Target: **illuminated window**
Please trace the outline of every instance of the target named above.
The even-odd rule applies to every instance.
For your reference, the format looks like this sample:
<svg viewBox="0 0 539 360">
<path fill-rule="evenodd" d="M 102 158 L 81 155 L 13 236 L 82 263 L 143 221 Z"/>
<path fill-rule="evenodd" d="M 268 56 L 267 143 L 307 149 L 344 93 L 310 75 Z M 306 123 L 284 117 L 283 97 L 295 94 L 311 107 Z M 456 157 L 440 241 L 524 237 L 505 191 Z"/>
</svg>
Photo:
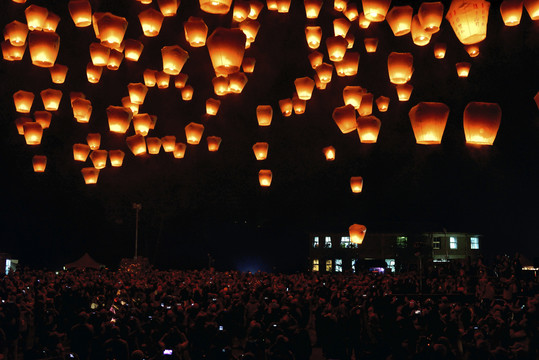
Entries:
<svg viewBox="0 0 539 360">
<path fill-rule="evenodd" d="M 471 237 L 470 240 L 470 248 L 473 249 L 479 249 L 479 238 L 477 237 Z"/>
<path fill-rule="evenodd" d="M 396 246 L 399 248 L 406 248 L 407 246 L 407 237 L 405 236 L 399 236 L 398 238 L 397 236 Z"/>
<path fill-rule="evenodd" d="M 357 259 L 352 259 L 352 263 L 351 266 L 354 273 L 356 272 L 356 267 Z"/>
<path fill-rule="evenodd" d="M 312 271 L 317 271 L 315 272 L 319 271 L 319 259 L 313 259 Z"/>
<path fill-rule="evenodd" d="M 457 239 L 456 237 L 450 237 L 450 249 L 456 249 L 458 248 Z"/>
<path fill-rule="evenodd" d="M 435 237 L 434 239 L 433 237 L 432 248 L 435 250 L 441 249 L 441 238 L 439 237 Z"/>
<path fill-rule="evenodd" d="M 354 248 L 355 246 L 355 244 L 352 244 L 350 238 L 351 237 L 341 237 L 341 247 L 344 248 Z"/>
<path fill-rule="evenodd" d="M 326 270 L 327 272 L 331 272 L 333 267 L 333 265 L 332 260 L 326 260 Z"/>
<path fill-rule="evenodd" d="M 327 236 L 325 238 L 325 248 L 332 248 L 332 244 L 331 237 Z"/>
<path fill-rule="evenodd" d="M 387 265 L 387 269 L 394 273 L 395 271 L 395 259 L 385 259 L 386 265 Z"/>
<path fill-rule="evenodd" d="M 317 235 L 315 238 L 314 236 L 313 243 L 313 247 L 315 248 L 319 247 L 319 238 Z"/>
<path fill-rule="evenodd" d="M 335 272 L 342 272 L 342 259 L 335 259 Z"/>
</svg>

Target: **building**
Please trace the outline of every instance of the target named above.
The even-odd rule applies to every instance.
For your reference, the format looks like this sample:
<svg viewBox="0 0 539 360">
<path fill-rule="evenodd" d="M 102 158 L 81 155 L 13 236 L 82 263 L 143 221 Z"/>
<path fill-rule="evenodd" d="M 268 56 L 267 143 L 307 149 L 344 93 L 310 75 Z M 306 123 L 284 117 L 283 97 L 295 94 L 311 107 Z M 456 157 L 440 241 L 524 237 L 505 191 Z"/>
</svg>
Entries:
<svg viewBox="0 0 539 360">
<path fill-rule="evenodd" d="M 416 269 L 424 264 L 434 262 L 444 262 L 474 258 L 480 255 L 480 243 L 481 235 L 464 233 L 433 232 L 419 234 L 389 233 L 367 234 L 361 245 L 352 244 L 348 234 L 310 234 L 309 256 L 311 271 L 328 272 L 337 272 L 354 271 L 362 269 L 378 272 L 388 271 L 397 272 L 404 270 Z"/>
</svg>

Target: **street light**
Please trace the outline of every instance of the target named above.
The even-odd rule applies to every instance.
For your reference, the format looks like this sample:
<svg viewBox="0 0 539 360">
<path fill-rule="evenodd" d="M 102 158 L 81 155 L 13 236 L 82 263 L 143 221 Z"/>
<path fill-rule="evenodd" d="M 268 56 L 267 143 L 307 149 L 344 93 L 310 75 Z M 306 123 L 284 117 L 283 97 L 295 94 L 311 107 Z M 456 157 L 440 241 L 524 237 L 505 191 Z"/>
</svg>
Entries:
<svg viewBox="0 0 539 360">
<path fill-rule="evenodd" d="M 142 208 L 141 204 L 139 203 L 133 203 L 133 207 L 136 211 L 136 218 L 135 237 L 135 245 L 134 260 L 137 260 L 138 248 L 138 228 L 139 216 L 139 212 Z"/>
</svg>

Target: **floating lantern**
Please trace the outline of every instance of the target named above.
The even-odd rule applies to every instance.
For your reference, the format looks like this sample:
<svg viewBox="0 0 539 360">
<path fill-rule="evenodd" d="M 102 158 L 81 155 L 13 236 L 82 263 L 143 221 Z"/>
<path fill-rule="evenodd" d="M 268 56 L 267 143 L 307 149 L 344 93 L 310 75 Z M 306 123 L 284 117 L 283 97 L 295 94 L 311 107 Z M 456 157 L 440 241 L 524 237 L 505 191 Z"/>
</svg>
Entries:
<svg viewBox="0 0 539 360">
<path fill-rule="evenodd" d="M 13 94 L 13 98 L 15 107 L 17 112 L 22 113 L 29 113 L 31 109 L 33 102 L 34 98 L 34 94 L 32 92 L 22 91 L 24 90 L 19 90 Z"/>
<path fill-rule="evenodd" d="M 149 114 L 143 113 L 144 114 L 138 113 L 140 114 L 133 115 L 133 126 L 136 133 L 137 134 L 141 134 L 139 135 L 145 136 L 148 134 L 152 120 Z"/>
<path fill-rule="evenodd" d="M 314 80 L 308 77 L 303 77 L 295 80 L 294 83 L 296 88 L 297 94 L 299 99 L 304 100 L 308 100 L 311 98 L 313 89 L 314 89 L 315 83 L 314 85 Z"/>
<path fill-rule="evenodd" d="M 310 62 L 313 69 L 315 69 L 323 63 L 323 54 L 317 51 L 312 51 L 308 56 L 308 58 Z"/>
<path fill-rule="evenodd" d="M 335 66 L 337 74 L 342 77 L 345 76 L 353 76 L 357 75 L 359 63 L 359 53 L 355 52 L 347 52 L 344 56 L 342 61 L 338 62 L 335 62 Z"/>
<path fill-rule="evenodd" d="M 201 138 L 204 130 L 204 125 L 192 122 L 185 127 L 186 138 L 188 144 L 196 145 L 199 144 Z"/>
<path fill-rule="evenodd" d="M 162 24 L 164 17 L 162 13 L 152 8 L 148 8 L 148 9 L 142 12 L 138 15 L 139 19 L 142 29 L 144 35 L 148 37 L 156 37 L 159 33 L 161 29 Z"/>
<path fill-rule="evenodd" d="M 155 129 L 155 127 L 157 120 L 158 119 L 156 115 L 150 115 L 151 122 L 149 128 L 150 129 Z"/>
<path fill-rule="evenodd" d="M 183 73 L 179 73 L 181 74 L 176 75 L 175 80 L 175 87 L 180 89 L 184 87 L 185 87 L 186 83 L 188 79 L 188 75 Z"/>
<path fill-rule="evenodd" d="M 348 33 L 345 38 L 347 41 L 348 42 L 347 49 L 352 49 L 354 45 L 355 39 L 354 35 L 352 33 Z"/>
<path fill-rule="evenodd" d="M 367 29 L 370 25 L 371 21 L 366 18 L 363 12 L 362 11 L 359 15 L 358 23 L 360 28 L 365 29 Z"/>
<path fill-rule="evenodd" d="M 124 134 L 128 129 L 131 121 L 133 117 L 133 112 L 129 108 L 111 105 L 107 107 L 106 111 L 109 125 L 109 129 L 111 132 Z"/>
<path fill-rule="evenodd" d="M 535 21 L 535 20 L 539 20 L 539 1 L 535 0 L 524 0 L 524 5 L 529 14 L 530 18 Z"/>
<path fill-rule="evenodd" d="M 283 116 L 287 117 L 291 116 L 293 109 L 293 103 L 291 99 L 287 98 L 288 99 L 283 99 L 279 100 L 279 105 L 281 112 Z"/>
<path fill-rule="evenodd" d="M 523 7 L 523 0 L 504 0 L 500 6 L 500 12 L 505 25 L 508 26 L 515 26 L 519 24 L 521 19 Z"/>
<path fill-rule="evenodd" d="M 73 147 L 73 156 L 75 161 L 78 161 L 85 162 L 91 150 L 89 145 L 85 144 L 74 144 Z"/>
<path fill-rule="evenodd" d="M 147 93 L 148 89 L 145 84 L 139 83 L 131 83 L 127 86 L 128 88 L 129 96 L 132 103 L 140 105 L 144 103 L 144 100 Z"/>
<path fill-rule="evenodd" d="M 333 21 L 334 32 L 334 36 L 340 36 L 344 38 L 347 34 L 351 24 L 349 20 L 345 18 L 338 18 Z"/>
<path fill-rule="evenodd" d="M 60 37 L 55 32 L 32 31 L 28 37 L 30 55 L 32 60 L 32 64 L 36 66 L 48 68 L 53 66 L 56 60 L 58 54 L 60 43 Z"/>
<path fill-rule="evenodd" d="M 265 142 L 258 142 L 254 144 L 252 148 L 257 161 L 258 160 L 261 161 L 261 160 L 265 160 L 267 157 L 268 152 L 269 144 Z"/>
<path fill-rule="evenodd" d="M 90 119 L 92 111 L 92 107 L 90 101 L 83 98 L 78 98 L 73 100 L 72 104 L 73 114 L 78 123 L 88 123 Z"/>
<path fill-rule="evenodd" d="M 256 61 L 256 59 L 252 57 L 244 57 L 243 61 L 242 62 L 242 69 L 244 73 L 248 73 L 249 74 L 254 72 L 255 65 Z"/>
<path fill-rule="evenodd" d="M 409 84 L 398 84 L 400 85 L 396 85 L 396 89 L 399 101 L 404 102 L 408 101 L 410 98 L 411 94 L 413 90 L 413 86 Z"/>
<path fill-rule="evenodd" d="M 304 113 L 306 110 L 306 100 L 299 99 L 297 95 L 298 94 L 294 94 L 292 101 L 294 112 L 296 115 L 300 115 Z"/>
<path fill-rule="evenodd" d="M 110 48 L 107 47 L 99 43 L 92 43 L 89 48 L 90 50 L 90 54 L 92 62 L 94 66 L 105 66 L 107 65 L 110 54 Z"/>
<path fill-rule="evenodd" d="M 146 69 L 143 73 L 143 77 L 145 86 L 148 87 L 153 87 L 156 85 L 157 81 L 157 71 L 152 69 Z"/>
<path fill-rule="evenodd" d="M 73 102 L 76 100 L 80 98 L 82 99 L 86 99 L 85 94 L 81 92 L 77 92 L 73 91 L 71 92 L 70 93 L 70 103 L 72 108 L 73 106 Z"/>
<path fill-rule="evenodd" d="M 483 145 L 492 145 L 496 137 L 501 121 L 501 108 L 497 103 L 471 102 L 465 107 L 463 118 L 463 123 L 466 141 L 468 144 Z"/>
<path fill-rule="evenodd" d="M 241 93 L 248 80 L 247 76 L 243 73 L 241 72 L 237 72 L 230 75 L 229 76 L 229 92 L 235 93 L 237 94 Z"/>
<path fill-rule="evenodd" d="M 535 96 L 534 99 L 538 108 L 539 108 L 539 90 L 538 92 Z"/>
<path fill-rule="evenodd" d="M 34 172 L 44 172 L 46 168 L 47 161 L 47 157 L 43 155 L 34 155 L 32 159 L 32 161 Z"/>
<path fill-rule="evenodd" d="M 362 192 L 363 184 L 363 178 L 360 176 L 354 176 L 350 178 L 350 186 L 353 193 L 360 193 Z"/>
<path fill-rule="evenodd" d="M 388 57 L 388 70 L 390 82 L 394 84 L 404 84 L 408 82 L 411 78 L 414 70 L 413 67 L 413 55 L 410 53 L 402 53 L 392 52 Z"/>
<path fill-rule="evenodd" d="M 237 22 L 241 22 L 247 19 L 250 11 L 250 6 L 248 2 L 244 1 L 236 1 L 234 5 L 233 12 L 233 20 Z"/>
<path fill-rule="evenodd" d="M 386 19 L 392 30 L 395 36 L 402 36 L 408 34 L 411 30 L 411 26 L 413 14 L 413 8 L 407 5 L 405 6 L 394 6 L 387 14 Z"/>
<path fill-rule="evenodd" d="M 333 36 L 335 37 L 330 37 L 326 39 L 326 45 L 330 60 L 333 61 L 340 61 L 342 60 L 347 49 L 348 43 L 346 39 L 340 36 Z"/>
<path fill-rule="evenodd" d="M 475 45 L 468 45 L 464 47 L 469 56 L 473 58 L 473 57 L 477 57 L 480 53 L 479 47 L 478 46 L 474 44 Z"/>
<path fill-rule="evenodd" d="M 182 143 L 177 143 L 176 142 L 175 147 L 173 154 L 174 158 L 184 158 L 187 146 L 186 144 Z"/>
<path fill-rule="evenodd" d="M 23 128 L 25 140 L 27 145 L 38 145 L 41 143 L 41 139 L 43 134 L 43 130 L 42 125 L 36 122 L 27 122 L 23 124 Z"/>
<path fill-rule="evenodd" d="M 121 46 L 128 24 L 125 18 L 114 15 L 110 13 L 103 13 L 101 16 L 99 13 L 97 17 L 95 12 L 94 15 L 94 21 L 98 21 L 95 29 L 97 28 L 96 36 L 104 45 L 115 49 Z"/>
<path fill-rule="evenodd" d="M 52 119 L 52 115 L 50 112 L 46 111 L 35 111 L 34 116 L 35 121 L 39 123 L 42 127 L 44 129 L 50 128 L 49 127 Z"/>
<path fill-rule="evenodd" d="M 259 173 L 259 180 L 260 186 L 264 187 L 268 187 L 271 185 L 272 179 L 272 174 L 271 170 L 260 170 Z"/>
<path fill-rule="evenodd" d="M 345 10 L 347 6 L 348 0 L 334 0 L 334 10 L 341 12 L 345 11 Z"/>
<path fill-rule="evenodd" d="M 321 83 L 326 84 L 330 82 L 331 82 L 333 70 L 333 65 L 325 63 L 322 64 L 315 69 L 319 79 Z"/>
<path fill-rule="evenodd" d="M 212 14 L 219 14 L 223 15 L 228 13 L 230 9 L 232 1 L 233 0 L 199 0 L 200 2 L 200 9 L 205 12 Z"/>
<path fill-rule="evenodd" d="M 146 146 L 145 139 L 142 135 L 138 134 L 134 135 L 126 138 L 126 142 L 129 148 L 134 155 L 137 156 L 146 154 Z"/>
<path fill-rule="evenodd" d="M 339 107 L 335 108 L 333 112 L 332 117 L 343 134 L 349 133 L 357 129 L 355 110 L 353 105 L 347 105 Z"/>
<path fill-rule="evenodd" d="M 318 18 L 323 2 L 323 0 L 304 0 L 304 4 L 306 16 L 309 19 L 314 19 Z"/>
<path fill-rule="evenodd" d="M 109 152 L 109 156 L 110 162 L 112 167 L 120 167 L 123 165 L 123 161 L 125 156 L 125 153 L 121 150 L 110 150 Z"/>
<path fill-rule="evenodd" d="M 378 44 L 378 38 L 365 38 L 364 40 L 365 48 L 367 53 L 372 53 L 376 52 Z"/>
<path fill-rule="evenodd" d="M 169 87 L 170 77 L 171 76 L 163 72 L 159 71 L 160 72 L 156 72 L 156 79 L 157 85 L 159 89 L 164 89 Z"/>
<path fill-rule="evenodd" d="M 139 105 L 135 104 L 132 103 L 129 96 L 127 96 L 122 98 L 122 107 L 123 107 L 131 111 L 133 115 L 137 114 L 139 110 Z"/>
<path fill-rule="evenodd" d="M 98 150 L 100 146 L 101 142 L 101 135 L 98 133 L 89 133 L 86 138 L 87 142 L 87 143 L 90 147 L 91 150 Z"/>
<path fill-rule="evenodd" d="M 439 59 L 443 59 L 445 56 L 447 47 L 445 43 L 436 43 L 434 46 L 434 54 L 435 58 Z"/>
<path fill-rule="evenodd" d="M 471 64 L 467 62 L 458 62 L 460 63 L 456 63 L 456 68 L 458 76 L 463 78 L 468 77 L 471 66 Z"/>
<path fill-rule="evenodd" d="M 107 63 L 107 69 L 115 71 L 116 69 L 117 71 L 120 66 L 122 61 L 123 61 L 124 55 L 122 52 L 112 49 Z"/>
<path fill-rule="evenodd" d="M 86 27 L 92 25 L 92 11 L 90 2 L 87 0 L 70 0 L 68 4 L 69 11 L 73 21 L 76 27 Z"/>
<path fill-rule="evenodd" d="M 346 86 L 343 90 L 343 98 L 345 105 L 352 105 L 356 111 L 360 107 L 363 95 L 366 92 L 359 86 Z"/>
<path fill-rule="evenodd" d="M 188 21 L 184 22 L 184 28 L 185 38 L 188 43 L 193 47 L 201 47 L 205 46 L 208 30 L 208 28 L 203 19 L 196 17 L 190 16 Z"/>
<path fill-rule="evenodd" d="M 142 43 L 136 40 L 132 39 L 126 39 L 124 43 L 124 51 L 125 59 L 127 60 L 134 61 L 138 61 L 143 50 L 144 46 Z"/>
<path fill-rule="evenodd" d="M 256 109 L 256 113 L 259 126 L 269 126 L 271 123 L 273 114 L 273 110 L 271 106 L 269 105 L 258 105 Z"/>
<path fill-rule="evenodd" d="M 306 26 L 305 29 L 305 34 L 307 43 L 310 49 L 317 49 L 320 45 L 320 43 L 322 35 L 322 28 L 319 26 Z"/>
<path fill-rule="evenodd" d="M 163 64 L 163 72 L 170 75 L 178 75 L 181 71 L 185 63 L 189 57 L 187 52 L 177 45 L 171 46 L 166 46 L 161 49 Z"/>
<path fill-rule="evenodd" d="M 206 100 L 206 114 L 212 116 L 216 115 L 219 109 L 220 105 L 220 100 L 210 98 Z"/>
<path fill-rule="evenodd" d="M 381 124 L 380 120 L 374 116 L 360 116 L 357 120 L 357 130 L 361 143 L 376 143 L 378 135 L 380 130 Z"/>
<path fill-rule="evenodd" d="M 230 81 L 228 77 L 222 76 L 217 76 L 212 79 L 212 82 L 214 89 L 215 94 L 219 96 L 223 96 L 229 93 L 229 89 Z"/>
<path fill-rule="evenodd" d="M 390 100 L 390 98 L 389 97 L 381 96 L 376 99 L 376 102 L 379 112 L 387 112 Z"/>
<path fill-rule="evenodd" d="M 23 125 L 28 122 L 32 122 L 32 119 L 28 117 L 20 117 L 15 120 L 16 129 L 17 128 L 18 135 L 24 135 L 24 130 Z"/>
<path fill-rule="evenodd" d="M 249 2 L 250 8 L 250 9 L 248 17 L 251 19 L 256 20 L 259 15 L 264 6 L 265 5 L 261 2 L 256 0 L 252 0 Z"/>
<path fill-rule="evenodd" d="M 372 114 L 373 98 L 373 94 L 369 93 L 363 93 L 362 96 L 361 103 L 358 109 L 357 110 L 360 116 L 367 116 Z"/>
<path fill-rule="evenodd" d="M 68 67 L 64 65 L 56 64 L 54 66 L 49 68 L 50 73 L 52 82 L 56 84 L 62 84 L 65 82 L 66 74 L 67 76 Z"/>
<path fill-rule="evenodd" d="M 431 38 L 431 34 L 425 30 L 419 21 L 418 17 L 416 14 L 414 17 L 413 15 L 411 30 L 412 39 L 415 45 L 420 46 L 424 46 L 426 45 L 430 42 Z"/>
<path fill-rule="evenodd" d="M 95 169 L 102 169 L 106 167 L 106 165 L 108 153 L 106 150 L 95 150 L 90 153 L 90 159 L 91 159 Z"/>
<path fill-rule="evenodd" d="M 289 11 L 291 0 L 276 0 L 277 6 L 277 11 L 280 13 L 288 13 Z"/>
<path fill-rule="evenodd" d="M 420 6 L 418 12 L 418 18 L 421 25 L 425 31 L 431 34 L 438 32 L 443 19 L 444 5 L 440 2 L 423 2 Z"/>
<path fill-rule="evenodd" d="M 449 114 L 449 107 L 443 103 L 429 102 L 420 102 L 409 111 L 409 116 L 415 137 L 418 144 L 432 145 L 436 144 L 440 144 Z"/>
<path fill-rule="evenodd" d="M 161 139 L 163 150 L 166 152 L 173 152 L 175 148 L 176 141 L 176 137 L 174 136 L 165 136 Z"/>
<path fill-rule="evenodd" d="M 54 89 L 47 89 L 40 92 L 41 97 L 44 105 L 45 110 L 50 111 L 57 111 L 62 97 L 62 91 Z"/>
<path fill-rule="evenodd" d="M 366 227 L 363 225 L 358 224 L 354 224 L 349 227 L 349 232 L 351 243 L 360 245 L 362 243 L 366 233 Z"/>
<path fill-rule="evenodd" d="M 381 22 L 384 20 L 390 6 L 391 0 L 362 0 L 363 12 L 368 20 L 372 22 Z"/>
<path fill-rule="evenodd" d="M 22 60 L 27 45 L 25 44 L 22 46 L 13 46 L 9 41 L 5 41 L 1 43 L 1 44 L 3 59 L 9 61 L 17 61 Z"/>
<path fill-rule="evenodd" d="M 85 182 L 88 185 L 97 183 L 100 170 L 92 167 L 81 168 L 81 172 Z"/>
<path fill-rule="evenodd" d="M 103 67 L 93 65 L 91 62 L 87 64 L 86 70 L 87 78 L 88 82 L 93 83 L 98 83 L 102 75 L 103 69 Z"/>
<path fill-rule="evenodd" d="M 348 18 L 349 21 L 354 21 L 358 19 L 359 17 L 359 13 L 357 7 L 358 6 L 354 3 L 349 3 L 344 11 L 344 15 Z"/>
<path fill-rule="evenodd" d="M 146 142 L 147 150 L 149 154 L 154 155 L 159 154 L 161 148 L 162 142 L 160 138 L 154 137 L 148 137 L 147 139 L 146 137 Z"/>
<path fill-rule="evenodd" d="M 193 87 L 189 85 L 187 85 L 181 89 L 181 96 L 184 101 L 189 101 L 192 99 L 194 91 Z"/>
<path fill-rule="evenodd" d="M 31 31 L 38 30 L 42 30 L 48 15 L 48 11 L 46 8 L 35 5 L 29 5 L 25 10 L 25 15 L 27 22 L 28 29 Z"/>
<path fill-rule="evenodd" d="M 335 159 L 335 149 L 333 146 L 330 146 L 323 148 L 323 152 L 327 161 L 334 161 Z"/>
<path fill-rule="evenodd" d="M 43 26 L 43 31 L 50 32 L 55 32 L 59 23 L 61 19 L 60 17 L 52 12 L 49 11 L 47 17 Z"/>
<path fill-rule="evenodd" d="M 462 44 L 467 45 L 478 43 L 486 38 L 488 17 L 490 2 L 483 0 L 453 0 L 447 13 L 446 18 L 450 23 L 457 37 Z"/>
<path fill-rule="evenodd" d="M 26 44 L 26 40 L 27 36 L 29 30 L 27 25 L 18 21 L 12 21 L 4 27 L 4 40 L 9 41 L 11 45 L 16 46 L 22 46 Z"/>
<path fill-rule="evenodd" d="M 322 83 L 319 78 L 318 74 L 314 74 L 314 79 L 316 88 L 320 90 L 325 90 L 327 86 L 327 83 Z"/>
<path fill-rule="evenodd" d="M 214 136 L 208 136 L 207 139 L 208 149 L 210 152 L 214 152 L 218 151 L 219 148 L 222 140 L 220 137 Z"/>
<path fill-rule="evenodd" d="M 239 29 L 233 29 L 217 28 L 210 36 L 207 41 L 207 46 L 214 69 L 217 73 L 226 74 L 231 74 L 239 71 L 243 58 L 245 50 L 246 35 Z"/>
<path fill-rule="evenodd" d="M 249 48 L 250 44 L 255 41 L 257 34 L 259 30 L 260 26 L 259 22 L 255 20 L 247 19 L 239 24 L 239 28 L 243 31 L 246 36 L 246 41 L 245 48 Z"/>
<path fill-rule="evenodd" d="M 180 3 L 180 0 L 157 0 L 158 5 L 160 10 L 163 15 L 163 16 L 168 17 L 175 16 Z"/>
</svg>

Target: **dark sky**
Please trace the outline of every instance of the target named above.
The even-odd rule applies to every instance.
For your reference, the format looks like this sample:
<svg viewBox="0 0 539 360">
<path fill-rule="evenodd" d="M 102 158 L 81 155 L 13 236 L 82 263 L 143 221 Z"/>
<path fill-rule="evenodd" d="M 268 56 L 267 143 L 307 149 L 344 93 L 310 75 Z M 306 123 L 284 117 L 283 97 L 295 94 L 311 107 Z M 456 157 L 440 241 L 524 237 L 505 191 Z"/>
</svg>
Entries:
<svg viewBox="0 0 539 360">
<path fill-rule="evenodd" d="M 245 53 L 258 61 L 242 94 L 222 96 L 218 116 L 205 117 L 205 99 L 217 98 L 210 83 L 214 75 L 207 48 L 191 48 L 183 37 L 183 23 L 190 16 L 202 17 L 211 31 L 219 26 L 230 27 L 232 16 L 201 13 L 195 1 L 182 1 L 176 17 L 166 18 L 158 38 L 143 37 L 137 14 L 149 6 L 133 1 L 91 1 L 93 11 L 109 11 L 130 21 L 125 38 L 137 38 L 146 46 L 138 63 L 124 61 L 118 71 L 105 70 L 99 84 L 88 84 L 85 73 L 90 43 L 96 41 L 92 28 L 75 28 L 64 1 L 27 1 L 47 8 L 62 17 L 57 31 L 62 39 L 57 63 L 70 66 L 65 85 L 52 85 L 48 70 L 31 65 L 29 53 L 19 62 L 0 61 L 2 186 L 0 248 L 29 265 L 55 267 L 76 258 L 86 251 L 107 265 L 116 265 L 122 257 L 134 256 L 135 202 L 143 204 L 140 214 L 140 254 L 162 267 L 203 267 L 211 253 L 218 268 L 297 270 L 305 266 L 310 232 L 345 232 L 352 223 L 365 224 L 369 232 L 440 230 L 471 232 L 485 235 L 485 250 L 499 253 L 521 251 L 531 257 L 539 255 L 536 237 L 539 169 L 539 113 L 533 98 L 539 88 L 539 23 L 531 21 L 525 10 L 519 27 L 504 27 L 497 4 L 491 5 L 487 37 L 480 45 L 480 56 L 470 59 L 445 19 L 427 47 L 414 46 L 410 36 L 394 37 L 386 21 L 361 30 L 355 21 L 351 28 L 360 57 L 358 76 L 341 78 L 335 75 L 325 91 L 315 90 L 304 115 L 281 116 L 277 101 L 292 96 L 295 78 L 312 75 L 303 29 L 308 23 L 323 26 L 324 38 L 332 33 L 332 19 L 344 16 L 332 9 L 332 1 L 325 0 L 319 20 L 305 20 L 302 1 L 293 1 L 289 15 L 263 10 L 258 19 L 261 25 L 256 41 Z M 185 141 L 184 126 L 192 121 L 204 123 L 206 135 L 222 136 L 219 152 L 209 154 L 204 138 L 199 146 L 189 145 L 185 159 L 174 159 L 170 152 L 134 158 L 125 144 L 125 137 L 134 134 L 132 126 L 126 135 L 109 134 L 105 107 L 120 104 L 130 82 L 142 82 L 145 68 L 161 70 L 161 47 L 178 43 L 190 56 L 183 71 L 196 91 L 192 102 L 182 102 L 179 90 L 151 88 L 140 111 L 158 115 L 157 127 L 148 136 L 175 135 L 179 141 Z M 388 113 L 372 112 L 383 122 L 377 144 L 361 144 L 356 132 L 343 135 L 330 117 L 334 108 L 343 105 L 342 90 L 346 85 L 360 85 L 375 95 L 391 97 Z M 36 93 L 32 111 L 44 109 L 38 92 L 51 86 L 65 93 L 40 146 L 30 147 L 16 131 L 12 94 L 21 89 Z M 72 144 L 84 141 L 89 131 L 102 133 L 102 149 L 122 149 L 127 153 L 123 168 L 103 168 L 97 185 L 86 186 L 71 152 Z M 502 109 L 501 125 L 494 146 L 476 147 L 465 145 L 461 114 L 470 101 L 498 102 Z M 441 146 L 416 145 L 408 115 L 410 108 L 422 101 L 439 101 L 451 107 Z M 409 102 L 399 103 L 387 73 L 387 56 L 394 51 L 414 54 L 413 94 Z M 91 123 L 81 125 L 73 119 L 68 92 L 81 90 L 93 103 Z M 0 17 L 2 26 L 15 19 L 25 23 L 24 6 L 5 0 Z M 274 115 L 270 128 L 257 126 L 256 105 L 273 105 Z M 256 162 L 251 147 L 258 140 L 270 143 L 269 159 Z M 35 175 L 30 162 L 34 154 L 48 155 L 47 171 Z M 271 168 L 274 177 L 270 189 L 258 186 L 258 170 Z M 364 176 L 364 192 L 358 195 L 350 192 L 349 176 Z M 454 63 L 461 61 L 473 63 L 468 79 L 457 78 Z M 367 55 L 363 46 L 363 37 L 379 37 L 378 52 Z M 438 61 L 433 55 L 433 43 L 447 42 L 447 58 Z M 337 155 L 335 162 L 326 162 L 321 148 L 334 145 Z"/>
</svg>

